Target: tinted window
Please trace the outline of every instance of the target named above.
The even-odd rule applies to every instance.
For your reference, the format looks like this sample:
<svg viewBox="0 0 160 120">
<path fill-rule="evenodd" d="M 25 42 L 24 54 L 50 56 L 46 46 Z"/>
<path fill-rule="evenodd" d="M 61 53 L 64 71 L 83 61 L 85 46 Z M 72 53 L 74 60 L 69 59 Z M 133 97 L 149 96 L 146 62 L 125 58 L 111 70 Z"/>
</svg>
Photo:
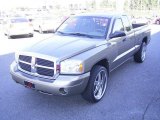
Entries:
<svg viewBox="0 0 160 120">
<path fill-rule="evenodd" d="M 131 26 L 129 21 L 127 17 L 128 16 L 123 16 L 122 19 L 124 26 L 126 31 L 130 31 L 131 30 Z"/>
<path fill-rule="evenodd" d="M 14 23 L 26 22 L 30 22 L 26 19 L 24 18 L 14 18 L 16 19 L 11 19 L 11 22 Z"/>
<path fill-rule="evenodd" d="M 104 38 L 105 37 L 107 32 L 107 28 L 109 27 L 109 18 L 102 17 L 86 16 L 82 16 L 78 17 L 72 17 L 68 19 L 61 25 L 57 31 L 59 32 L 68 33 L 68 34 L 73 33 L 80 33 L 89 35 L 93 37 L 93 36 L 96 37 Z"/>
<path fill-rule="evenodd" d="M 120 19 L 116 19 L 114 25 L 112 33 L 116 32 L 117 31 L 124 31 L 124 26 L 123 28 L 122 20 Z"/>
</svg>

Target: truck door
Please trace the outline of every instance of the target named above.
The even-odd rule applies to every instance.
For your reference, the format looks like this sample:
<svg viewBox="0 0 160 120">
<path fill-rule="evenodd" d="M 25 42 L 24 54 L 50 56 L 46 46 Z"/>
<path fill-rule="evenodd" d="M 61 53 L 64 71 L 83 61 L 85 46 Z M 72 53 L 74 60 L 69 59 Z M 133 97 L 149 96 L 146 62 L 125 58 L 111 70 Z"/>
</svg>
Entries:
<svg viewBox="0 0 160 120">
<path fill-rule="evenodd" d="M 120 37 L 115 38 L 111 39 L 111 41 L 116 43 L 117 45 L 118 52 L 118 56 L 113 60 L 112 66 L 111 68 L 113 69 L 122 63 L 126 60 L 132 55 L 135 48 L 134 47 L 134 32 L 131 31 L 131 27 L 128 21 L 127 20 L 128 24 L 127 23 L 123 23 L 123 22 L 122 18 L 116 18 L 113 26 L 111 34 L 113 34 L 117 31 L 121 31 L 125 32 L 126 36 Z"/>
<path fill-rule="evenodd" d="M 123 48 L 124 46 L 124 51 L 122 52 L 126 53 L 125 59 L 126 58 L 127 59 L 129 57 L 133 55 L 134 51 L 135 44 L 135 40 L 134 29 L 133 31 L 129 20 L 127 16 L 125 15 L 123 15 L 122 18 L 122 20 L 124 27 L 126 35 L 126 38 L 123 44 L 124 44 Z"/>
<path fill-rule="evenodd" d="M 109 41 L 109 42 L 114 43 L 115 43 L 117 47 L 116 51 L 117 49 L 116 53 L 117 51 L 117 57 L 116 55 L 114 59 L 113 57 L 112 66 L 111 64 L 111 69 L 113 69 L 118 66 L 118 65 L 124 61 L 124 57 L 123 54 L 125 50 L 126 52 L 126 47 L 123 47 L 126 45 L 123 45 L 127 42 L 125 42 L 126 40 L 126 36 L 122 36 L 124 37 L 119 37 L 111 38 Z M 110 36 L 111 35 L 117 32 L 117 31 L 120 32 L 118 31 L 125 32 L 124 25 L 123 27 L 122 19 L 120 18 L 116 18 L 113 23 L 113 26 L 111 32 Z"/>
</svg>

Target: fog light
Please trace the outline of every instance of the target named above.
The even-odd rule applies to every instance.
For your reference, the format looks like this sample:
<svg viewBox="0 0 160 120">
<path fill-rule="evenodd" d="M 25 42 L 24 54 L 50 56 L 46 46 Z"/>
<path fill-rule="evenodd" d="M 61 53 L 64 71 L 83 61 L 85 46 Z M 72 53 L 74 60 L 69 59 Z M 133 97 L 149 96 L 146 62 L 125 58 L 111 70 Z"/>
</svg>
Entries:
<svg viewBox="0 0 160 120">
<path fill-rule="evenodd" d="M 68 93 L 68 91 L 66 89 L 62 88 L 59 89 L 60 94 L 65 95 L 69 94 Z"/>
</svg>

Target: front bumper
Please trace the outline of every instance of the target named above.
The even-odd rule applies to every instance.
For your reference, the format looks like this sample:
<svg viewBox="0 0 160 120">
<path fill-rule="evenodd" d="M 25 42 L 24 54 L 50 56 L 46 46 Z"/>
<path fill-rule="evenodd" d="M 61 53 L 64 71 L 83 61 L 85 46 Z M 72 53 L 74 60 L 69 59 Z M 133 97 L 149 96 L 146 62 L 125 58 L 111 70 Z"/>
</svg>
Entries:
<svg viewBox="0 0 160 120">
<path fill-rule="evenodd" d="M 90 74 L 91 73 L 86 73 L 82 75 L 78 75 L 74 76 L 70 75 L 60 75 L 54 80 L 46 79 L 33 76 L 27 74 L 22 72 L 17 69 L 17 66 L 15 62 L 13 62 L 10 67 L 10 72 L 12 76 L 12 79 L 16 82 L 22 85 L 24 85 L 24 83 L 25 81 L 33 83 L 35 86 L 35 90 L 39 91 L 40 92 L 48 94 L 61 95 L 65 95 L 78 94 L 82 93 L 85 89 L 87 85 Z"/>
</svg>

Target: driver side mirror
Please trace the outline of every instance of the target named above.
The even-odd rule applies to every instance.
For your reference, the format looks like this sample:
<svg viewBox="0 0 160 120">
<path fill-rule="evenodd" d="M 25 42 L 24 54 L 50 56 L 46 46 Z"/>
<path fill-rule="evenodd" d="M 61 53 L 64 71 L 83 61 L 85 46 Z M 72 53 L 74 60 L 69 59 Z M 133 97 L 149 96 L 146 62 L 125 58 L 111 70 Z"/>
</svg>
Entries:
<svg viewBox="0 0 160 120">
<path fill-rule="evenodd" d="M 125 35 L 127 34 L 123 31 L 115 31 L 114 33 L 110 34 L 110 38 L 114 38 L 127 36 Z"/>
</svg>

